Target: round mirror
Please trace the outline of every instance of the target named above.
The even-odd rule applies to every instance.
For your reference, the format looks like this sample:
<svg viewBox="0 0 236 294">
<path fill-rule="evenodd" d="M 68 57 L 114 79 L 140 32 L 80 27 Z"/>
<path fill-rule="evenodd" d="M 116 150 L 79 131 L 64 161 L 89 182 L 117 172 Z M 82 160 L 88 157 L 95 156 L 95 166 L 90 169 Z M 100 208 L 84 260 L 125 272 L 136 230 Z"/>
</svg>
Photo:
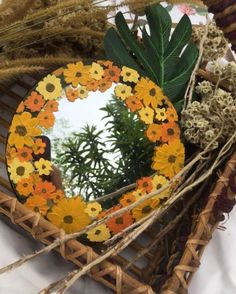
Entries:
<svg viewBox="0 0 236 294">
<path fill-rule="evenodd" d="M 114 209 L 119 209 L 137 200 L 141 196 L 160 188 L 182 168 L 184 161 L 184 148 L 180 140 L 180 133 L 178 125 L 178 116 L 170 101 L 163 94 L 160 88 L 147 78 L 141 77 L 138 72 L 125 66 L 121 68 L 109 61 L 99 61 L 89 64 L 80 63 L 70 64 L 57 70 L 40 81 L 20 105 L 13 119 L 9 134 L 7 159 L 10 178 L 20 199 L 28 207 L 44 215 L 55 224 L 64 228 L 67 233 L 78 230 L 90 223 L 93 219 L 106 214 L 102 212 L 107 206 L 91 205 L 87 203 L 79 197 L 72 197 L 80 194 L 87 202 L 133 183 L 137 182 L 137 188 L 129 193 L 121 196 L 116 202 Z M 159 205 L 160 199 L 167 196 L 169 190 L 160 194 L 129 214 L 129 225 L 131 221 L 138 220 Z M 71 209 L 71 201 L 76 204 L 77 210 L 69 213 L 64 210 Z M 125 224 L 120 220 L 116 225 L 123 228 Z M 79 223 L 74 220 L 80 216 Z"/>
</svg>

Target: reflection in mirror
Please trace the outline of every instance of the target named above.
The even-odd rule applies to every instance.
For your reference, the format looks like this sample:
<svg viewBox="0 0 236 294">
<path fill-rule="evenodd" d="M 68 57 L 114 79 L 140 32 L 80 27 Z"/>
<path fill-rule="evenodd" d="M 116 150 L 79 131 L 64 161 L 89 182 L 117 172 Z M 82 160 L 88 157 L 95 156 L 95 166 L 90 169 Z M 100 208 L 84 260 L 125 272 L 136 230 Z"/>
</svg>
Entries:
<svg viewBox="0 0 236 294">
<path fill-rule="evenodd" d="M 133 183 L 139 178 L 145 175 L 151 174 L 151 160 L 154 144 L 149 141 L 144 134 L 144 125 L 135 113 L 130 112 L 121 100 L 116 98 L 114 94 L 114 85 L 105 94 L 98 91 L 90 93 L 88 99 L 78 99 L 72 103 L 65 98 L 59 100 L 58 110 L 55 114 L 56 121 L 54 127 L 45 133 L 50 139 L 51 143 L 51 156 L 55 171 L 56 179 L 58 188 L 60 188 L 60 181 L 58 178 L 64 179 L 62 184 L 67 196 L 81 195 L 87 200 L 91 200 L 98 197 L 112 192 L 120 188 Z"/>
</svg>

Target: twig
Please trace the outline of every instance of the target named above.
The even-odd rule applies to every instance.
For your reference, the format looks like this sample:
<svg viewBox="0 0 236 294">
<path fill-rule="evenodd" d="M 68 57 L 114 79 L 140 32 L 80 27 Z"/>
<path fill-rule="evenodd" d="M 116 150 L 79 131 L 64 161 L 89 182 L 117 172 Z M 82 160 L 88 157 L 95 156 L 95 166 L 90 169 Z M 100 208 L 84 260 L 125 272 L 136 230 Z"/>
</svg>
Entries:
<svg viewBox="0 0 236 294">
<path fill-rule="evenodd" d="M 158 245 L 158 244 L 166 234 L 175 228 L 175 227 L 181 220 L 185 214 L 189 209 L 201 195 L 206 186 L 207 186 L 208 182 L 206 181 L 194 195 L 190 200 L 185 206 L 179 215 L 174 219 L 156 235 L 155 239 L 152 241 L 150 245 L 139 252 L 138 253 L 127 265 L 123 268 L 125 271 L 129 269 L 131 265 L 151 250 L 153 247 Z"/>
<path fill-rule="evenodd" d="M 206 22 L 204 34 L 200 42 L 199 47 L 199 55 L 193 71 L 192 72 L 189 83 L 188 84 L 187 90 L 186 90 L 184 98 L 184 103 L 183 110 L 185 109 L 191 104 L 193 93 L 194 88 L 196 80 L 196 74 L 201 62 L 204 49 L 204 44 L 208 34 L 209 27 L 210 21 L 208 15 L 206 18 L 207 22 Z"/>
<path fill-rule="evenodd" d="M 136 183 L 132 183 L 134 184 L 131 184 L 127 186 L 121 188 L 117 190 L 116 191 L 106 195 L 100 197 L 90 201 L 91 202 L 103 202 L 109 199 L 113 199 L 113 198 L 126 192 L 135 188 L 136 188 Z"/>
<path fill-rule="evenodd" d="M 165 190 L 173 185 L 178 180 L 182 178 L 185 173 L 189 170 L 199 161 L 203 159 L 203 155 L 208 152 L 208 149 L 211 145 L 217 139 L 220 134 L 213 139 L 208 145 L 206 149 L 201 152 L 186 166 L 174 177 L 165 185 L 161 188 L 146 195 L 142 197 L 134 203 L 130 204 L 130 205 L 112 213 L 106 216 L 102 219 L 95 222 L 91 224 L 79 232 L 74 233 L 66 235 L 56 240 L 51 244 L 43 249 L 33 254 L 24 257 L 1 269 L 0 270 L 0 274 L 7 272 L 13 269 L 17 268 L 28 261 L 32 260 L 35 257 L 48 252 L 54 249 L 60 245 L 72 239 L 77 238 L 86 233 L 90 230 L 116 216 L 121 215 L 125 212 L 130 210 L 144 202 L 144 201 L 156 196 Z M 157 211 L 160 217 L 167 209 L 171 204 L 172 206 L 174 202 L 184 194 L 203 181 L 207 177 L 201 176 L 196 182 L 190 185 L 177 194 L 173 194 L 172 197 L 165 202 L 162 207 L 158 208 Z M 231 146 L 230 144 L 236 138 L 236 133 L 234 133 L 230 140 L 225 144 L 222 150 L 226 148 L 227 145 L 229 150 Z M 211 175 L 212 169 L 209 174 Z M 220 158 L 220 154 L 218 157 Z"/>
</svg>

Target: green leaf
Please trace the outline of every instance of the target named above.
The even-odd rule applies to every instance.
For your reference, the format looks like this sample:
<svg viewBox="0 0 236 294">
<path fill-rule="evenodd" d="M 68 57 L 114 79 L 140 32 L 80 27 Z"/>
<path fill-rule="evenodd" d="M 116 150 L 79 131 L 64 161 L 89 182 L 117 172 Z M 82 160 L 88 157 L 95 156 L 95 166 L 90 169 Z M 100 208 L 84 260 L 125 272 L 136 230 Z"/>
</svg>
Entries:
<svg viewBox="0 0 236 294">
<path fill-rule="evenodd" d="M 110 28 L 107 32 L 105 36 L 104 43 L 104 45 L 107 57 L 115 62 L 119 65 L 121 66 L 125 65 L 134 69 L 141 73 L 143 73 L 140 67 L 131 56 L 129 52 L 127 50 L 120 37 L 114 28 Z"/>
<path fill-rule="evenodd" d="M 116 62 L 121 66 L 125 65 L 134 68 L 143 76 L 149 77 L 151 80 L 161 87 L 170 100 L 176 102 L 182 99 L 186 86 L 197 59 L 198 55 L 198 50 L 196 45 L 191 42 L 192 28 L 190 20 L 188 16 L 184 15 L 176 27 L 171 36 L 170 36 L 172 25 L 171 19 L 169 13 L 160 4 L 151 6 L 146 9 L 146 14 L 149 28 L 148 32 L 145 26 L 142 30 L 142 43 L 138 41 L 129 28 L 121 12 L 118 13 L 116 17 L 117 34 L 114 29 L 108 31 L 105 40 L 105 48 L 108 58 Z"/>
<path fill-rule="evenodd" d="M 148 59 L 143 46 L 137 42 L 136 38 L 130 30 L 128 26 L 122 13 L 118 12 L 115 18 L 115 21 L 118 31 L 128 47 L 132 50 L 132 51 L 137 57 L 144 68 L 145 70 L 149 72 L 149 75 L 152 80 L 156 80 L 156 76 L 155 69 Z"/>
<path fill-rule="evenodd" d="M 173 8 L 175 6 L 171 5 L 167 5 L 165 8 L 169 13 Z"/>
<path fill-rule="evenodd" d="M 199 52 L 195 44 L 191 41 L 181 56 L 175 70 L 173 74 L 174 78 L 169 81 L 166 82 L 164 88 L 164 92 L 165 92 L 167 96 L 171 97 L 173 102 L 176 102 L 181 95 L 180 95 L 184 87 L 188 81 L 197 60 Z"/>
<path fill-rule="evenodd" d="M 181 53 L 184 47 L 187 45 L 191 38 L 192 32 L 192 26 L 189 17 L 185 14 L 181 19 L 179 23 L 177 25 L 172 35 L 167 49 L 166 50 L 164 59 L 165 75 L 165 79 L 170 79 L 173 74 L 173 70 L 172 70 L 176 65 L 179 60 L 179 56 Z"/>
</svg>

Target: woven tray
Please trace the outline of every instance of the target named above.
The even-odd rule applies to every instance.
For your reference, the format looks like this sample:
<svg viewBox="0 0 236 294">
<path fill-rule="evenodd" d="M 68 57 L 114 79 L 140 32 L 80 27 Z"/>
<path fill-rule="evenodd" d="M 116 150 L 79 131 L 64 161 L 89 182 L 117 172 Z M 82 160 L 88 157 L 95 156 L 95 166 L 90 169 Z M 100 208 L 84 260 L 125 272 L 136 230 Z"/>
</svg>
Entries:
<svg viewBox="0 0 236 294">
<path fill-rule="evenodd" d="M 172 275 L 165 284 L 161 292 L 163 294 L 186 293 L 194 272 L 198 269 L 203 251 L 211 238 L 214 231 L 218 223 L 212 216 L 218 202 L 224 200 L 227 204 L 226 210 L 221 213 L 228 212 L 228 206 L 231 209 L 234 204 L 234 185 L 236 178 L 236 151 L 226 165 L 213 190 L 208 197 L 208 201 L 201 213 L 199 214 L 197 224 L 190 235 L 183 255 L 179 263 L 174 269 Z M 28 232 L 35 238 L 48 245 L 52 243 L 65 233 L 36 213 L 29 210 L 15 199 L 4 193 L 0 193 L 0 212 L 10 219 L 13 223 L 20 226 Z M 123 271 L 119 265 L 109 261 L 104 261 L 91 270 L 89 275 L 94 279 L 100 282 L 117 293 L 154 293 L 153 289 L 148 285 L 138 281 L 138 276 L 134 277 Z M 203 2 L 209 7 L 210 12 L 214 13 L 217 24 L 222 28 L 226 36 L 232 43 L 232 48 L 236 50 L 236 4 L 234 0 L 220 1 L 215 1 L 212 0 Z M 80 268 L 97 258 L 98 254 L 88 246 L 86 246 L 75 240 L 71 240 L 64 244 L 58 244 L 57 251 L 61 254 L 63 258 L 70 260 Z M 117 256 L 117 261 L 122 257 Z M 140 249 L 136 245 L 137 251 Z M 227 193 L 223 193 L 226 189 Z"/>
</svg>

